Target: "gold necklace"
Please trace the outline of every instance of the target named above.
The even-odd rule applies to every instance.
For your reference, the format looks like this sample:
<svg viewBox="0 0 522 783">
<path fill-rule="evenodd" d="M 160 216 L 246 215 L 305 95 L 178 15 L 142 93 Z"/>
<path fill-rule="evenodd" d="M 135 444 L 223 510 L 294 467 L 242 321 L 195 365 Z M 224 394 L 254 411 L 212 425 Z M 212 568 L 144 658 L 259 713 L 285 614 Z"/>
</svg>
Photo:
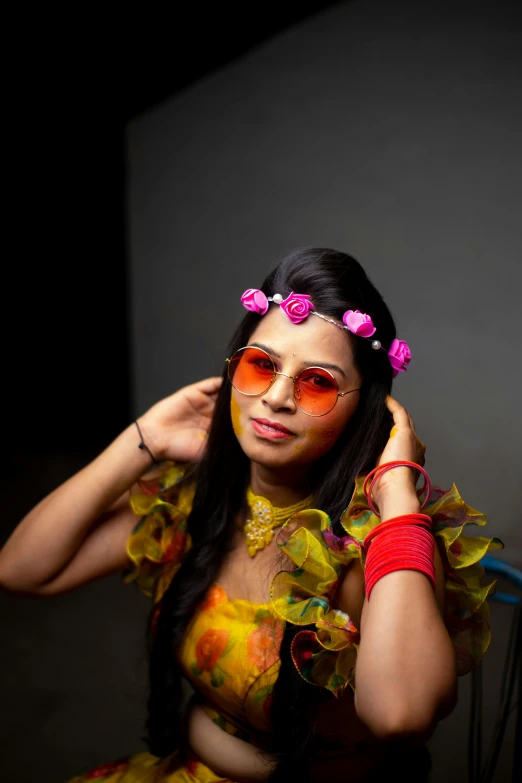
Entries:
<svg viewBox="0 0 522 783">
<path fill-rule="evenodd" d="M 258 550 L 262 549 L 272 540 L 274 528 L 284 524 L 290 517 L 300 511 L 310 507 L 313 499 L 313 494 L 293 505 L 284 508 L 274 507 L 269 500 L 262 496 L 255 495 L 249 485 L 247 492 L 247 502 L 250 514 L 246 521 L 244 529 L 246 546 L 251 557 L 255 556 Z"/>
</svg>

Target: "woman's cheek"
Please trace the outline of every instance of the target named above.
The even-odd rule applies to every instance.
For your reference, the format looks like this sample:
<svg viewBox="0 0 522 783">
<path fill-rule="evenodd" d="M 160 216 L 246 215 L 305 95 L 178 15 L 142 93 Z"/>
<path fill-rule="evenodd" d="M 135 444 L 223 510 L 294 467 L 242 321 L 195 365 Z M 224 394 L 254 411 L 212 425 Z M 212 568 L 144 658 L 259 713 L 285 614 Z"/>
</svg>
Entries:
<svg viewBox="0 0 522 783">
<path fill-rule="evenodd" d="M 231 399 L 231 418 L 233 430 L 238 439 L 243 433 L 243 429 L 241 421 L 241 410 L 239 405 L 232 392 Z"/>
<path fill-rule="evenodd" d="M 339 434 L 335 427 L 325 427 L 313 426 L 302 433 L 302 437 L 294 446 L 294 455 L 299 455 L 306 452 L 310 458 L 315 458 L 325 453 L 333 445 Z"/>
<path fill-rule="evenodd" d="M 328 446 L 332 441 L 335 435 L 335 428 L 331 427 L 323 428 L 316 426 L 310 428 L 307 432 L 307 439 L 310 443 L 312 445 L 319 447 Z"/>
</svg>

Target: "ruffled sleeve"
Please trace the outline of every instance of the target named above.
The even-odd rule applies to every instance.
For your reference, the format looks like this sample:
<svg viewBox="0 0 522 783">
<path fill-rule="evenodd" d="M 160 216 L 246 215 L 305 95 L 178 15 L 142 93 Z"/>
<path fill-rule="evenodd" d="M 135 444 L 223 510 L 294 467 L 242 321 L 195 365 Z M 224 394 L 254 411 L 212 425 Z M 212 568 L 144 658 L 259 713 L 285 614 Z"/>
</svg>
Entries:
<svg viewBox="0 0 522 783">
<path fill-rule="evenodd" d="M 140 518 L 129 537 L 126 550 L 132 565 L 123 571 L 122 580 L 125 584 L 135 582 L 142 592 L 156 603 L 160 600 L 181 564 L 184 555 L 190 547 L 190 537 L 187 531 L 187 519 L 191 511 L 195 490 L 195 482 L 182 482 L 187 466 L 171 462 L 165 464 L 157 475 L 151 478 L 140 480 L 137 492 L 131 494 L 130 503 L 132 509 Z"/>
<path fill-rule="evenodd" d="M 351 561 L 358 558 L 364 569 L 365 557 L 362 545 L 365 537 L 381 520 L 370 510 L 362 490 L 365 475 L 357 478 L 351 502 L 340 518 L 347 535 L 339 538 L 333 533 L 331 521 L 324 512 L 312 509 L 301 512 L 290 519 L 281 530 L 277 542 L 297 568 L 277 574 L 272 583 L 271 606 L 286 621 L 296 625 L 312 625 L 316 628 L 299 631 L 294 638 L 291 650 L 294 663 L 301 676 L 310 683 L 326 688 L 338 696 L 347 685 L 354 687 L 355 667 L 359 638 L 358 631 L 345 613 L 331 607 L 340 579 Z M 440 552 L 446 579 L 445 623 L 456 653 L 458 676 L 466 674 L 480 661 L 490 642 L 488 595 L 494 590 L 495 582 L 482 586 L 484 571 L 479 561 L 486 553 L 504 547 L 500 539 L 468 536 L 464 532 L 467 525 L 485 526 L 487 519 L 483 514 L 467 505 L 454 485 L 447 492 L 435 486 L 431 491 L 429 501 L 422 511 L 433 519 L 433 532 Z"/>
<path fill-rule="evenodd" d="M 328 689 L 337 696 L 347 684 L 353 684 L 359 633 L 347 614 L 331 606 L 344 570 L 353 559 L 359 558 L 360 543 L 350 536 L 339 538 L 333 533 L 330 517 L 320 510 L 310 509 L 294 515 L 283 527 L 278 535 L 277 544 L 293 562 L 296 567 L 293 571 L 281 571 L 272 579 L 271 592 L 271 606 L 282 619 L 293 624 L 305 626 L 314 625 L 314 630 L 307 628 L 298 632 L 292 641 L 291 654 L 295 665 L 301 676 L 308 682 Z"/>
<path fill-rule="evenodd" d="M 433 530 L 445 573 L 446 593 L 444 612 L 444 621 L 454 647 L 457 661 L 457 674 L 461 676 L 469 672 L 481 659 L 490 644 L 489 609 L 486 598 L 495 590 L 495 580 L 487 585 L 482 585 L 484 570 L 478 561 L 489 552 L 503 548 L 502 542 L 497 538 L 490 538 L 467 535 L 464 531 L 468 525 L 484 526 L 488 520 L 485 515 L 466 504 L 454 483 L 449 491 L 434 486 L 423 512 L 432 518 Z M 348 535 L 356 539 L 361 544 L 365 537 L 380 521 L 370 510 L 362 490 L 365 476 L 361 475 L 357 479 L 352 501 L 341 517 L 341 523 Z M 364 566 L 364 555 L 361 547 L 361 557 Z"/>
</svg>

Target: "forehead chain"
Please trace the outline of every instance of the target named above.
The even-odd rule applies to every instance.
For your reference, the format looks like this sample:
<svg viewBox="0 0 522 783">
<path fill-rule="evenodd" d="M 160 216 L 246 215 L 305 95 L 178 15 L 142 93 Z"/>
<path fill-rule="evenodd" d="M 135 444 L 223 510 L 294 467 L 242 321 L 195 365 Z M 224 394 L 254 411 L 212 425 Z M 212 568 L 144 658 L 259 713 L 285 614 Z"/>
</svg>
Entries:
<svg viewBox="0 0 522 783">
<path fill-rule="evenodd" d="M 371 316 L 358 310 L 346 310 L 342 317 L 342 324 L 316 311 L 310 295 L 291 292 L 285 300 L 279 292 L 267 297 L 264 292 L 259 289 L 246 289 L 241 298 L 241 303 L 248 310 L 263 316 L 267 311 L 271 302 L 280 306 L 292 323 L 297 324 L 303 321 L 311 314 L 315 315 L 341 329 L 347 330 L 357 336 L 370 340 L 372 349 L 376 351 L 381 350 L 386 352 L 392 368 L 393 378 L 400 372 L 406 372 L 411 358 L 411 352 L 405 340 L 393 339 L 388 350 L 383 347 L 381 341 L 373 336 L 376 331 Z"/>
</svg>

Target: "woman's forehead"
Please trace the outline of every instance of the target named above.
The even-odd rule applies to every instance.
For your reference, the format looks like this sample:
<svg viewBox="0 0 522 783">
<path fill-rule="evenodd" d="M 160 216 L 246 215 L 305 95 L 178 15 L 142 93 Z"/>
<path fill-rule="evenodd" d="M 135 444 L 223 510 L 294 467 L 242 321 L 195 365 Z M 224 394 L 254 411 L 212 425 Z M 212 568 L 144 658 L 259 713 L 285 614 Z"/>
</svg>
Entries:
<svg viewBox="0 0 522 783">
<path fill-rule="evenodd" d="M 326 362 L 335 363 L 344 368 L 348 369 L 353 363 L 353 352 L 347 332 L 311 314 L 305 320 L 298 324 L 293 324 L 280 308 L 273 308 L 263 317 L 249 339 L 249 344 L 255 343 L 261 344 L 275 355 L 279 355 L 282 359 L 295 355 L 296 359 L 311 364 Z"/>
</svg>

